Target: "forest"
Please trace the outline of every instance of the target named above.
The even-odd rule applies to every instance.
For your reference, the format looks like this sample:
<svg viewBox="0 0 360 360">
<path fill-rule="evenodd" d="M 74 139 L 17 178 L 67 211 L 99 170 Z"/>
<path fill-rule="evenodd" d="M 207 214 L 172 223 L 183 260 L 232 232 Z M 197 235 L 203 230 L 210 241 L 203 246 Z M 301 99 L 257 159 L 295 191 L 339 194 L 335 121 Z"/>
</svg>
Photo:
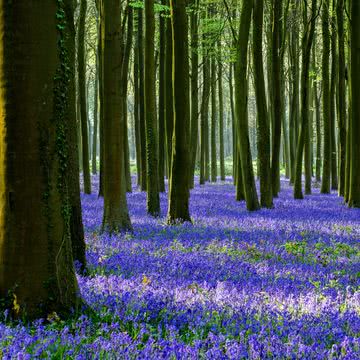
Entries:
<svg viewBox="0 0 360 360">
<path fill-rule="evenodd" d="M 0 0 L 0 359 L 100 359 L 234 359 L 360 359 L 360 0 Z"/>
</svg>

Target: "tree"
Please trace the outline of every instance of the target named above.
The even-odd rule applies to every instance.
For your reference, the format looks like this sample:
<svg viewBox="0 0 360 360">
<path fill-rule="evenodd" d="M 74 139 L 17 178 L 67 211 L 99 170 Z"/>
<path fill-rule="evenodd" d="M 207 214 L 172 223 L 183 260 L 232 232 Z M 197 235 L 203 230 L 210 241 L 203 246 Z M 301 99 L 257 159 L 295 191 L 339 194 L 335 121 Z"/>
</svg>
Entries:
<svg viewBox="0 0 360 360">
<path fill-rule="evenodd" d="M 330 193 L 331 156 L 331 105 L 330 92 L 329 69 L 330 47 L 330 39 L 329 28 L 330 24 L 329 17 L 329 0 L 324 0 L 322 10 L 322 26 L 323 42 L 322 65 L 323 108 L 323 122 L 324 126 L 323 149 L 323 161 L 322 176 L 321 193 Z"/>
<path fill-rule="evenodd" d="M 86 100 L 86 76 L 85 53 L 85 25 L 87 6 L 87 0 L 81 0 L 80 5 L 80 10 L 78 26 L 78 84 L 80 113 L 79 113 L 81 124 L 82 164 L 84 183 L 84 190 L 85 194 L 91 194 L 91 189 L 89 157 L 88 127 L 87 109 Z"/>
<path fill-rule="evenodd" d="M 188 45 L 188 27 L 186 9 L 186 0 L 171 0 L 171 4 L 173 47 L 173 74 L 174 126 L 172 146 L 172 156 L 169 189 L 169 201 L 168 222 L 171 224 L 177 221 L 191 221 L 189 210 L 189 176 L 190 162 L 188 148 L 189 127 L 190 119 L 189 84 L 189 68 Z"/>
<path fill-rule="evenodd" d="M 338 116 L 339 138 L 339 196 L 345 196 L 345 174 L 346 152 L 346 101 L 345 78 L 345 49 L 344 44 L 345 44 L 344 21 L 344 0 L 338 0 L 336 9 L 337 15 L 338 48 L 338 92 Z"/>
<path fill-rule="evenodd" d="M 191 126 L 190 137 L 190 167 L 190 187 L 194 187 L 194 177 L 196 157 L 196 153 L 198 145 L 199 109 L 199 88 L 198 81 L 199 73 L 198 36 L 198 14 L 199 0 L 193 0 L 193 6 L 190 20 L 191 38 L 191 90 L 191 121 L 190 128 Z"/>
<path fill-rule="evenodd" d="M 251 211 L 259 209 L 259 204 L 255 184 L 249 138 L 248 129 L 248 117 L 247 106 L 248 92 L 247 69 L 247 59 L 249 34 L 253 4 L 253 0 L 244 0 L 241 13 L 240 20 L 236 51 L 235 76 L 235 101 L 237 124 L 238 149 L 241 162 L 241 170 L 244 188 L 244 192 L 246 201 L 247 209 Z"/>
<path fill-rule="evenodd" d="M 216 85 L 216 77 L 217 73 L 216 68 L 216 60 L 214 55 L 211 58 L 211 182 L 217 182 L 217 162 L 216 139 L 216 133 L 217 111 L 217 103 L 216 98 L 217 100 Z"/>
<path fill-rule="evenodd" d="M 74 4 L 73 0 L 64 0 L 64 8 L 66 19 L 66 30 L 67 34 L 65 38 L 68 57 L 68 63 L 67 61 L 69 79 L 68 88 L 68 105 L 64 114 L 67 122 L 68 156 L 68 169 L 66 178 L 68 183 L 67 183 L 69 203 L 70 229 L 72 247 L 73 259 L 80 264 L 80 269 L 83 273 L 86 268 L 85 244 L 80 195 L 79 167 L 77 129 L 76 114 L 76 102 L 75 57 L 75 47 L 76 49 L 75 39 L 76 33 L 74 21 Z"/>
<path fill-rule="evenodd" d="M 360 90 L 359 86 L 360 76 L 360 34 L 358 30 L 358 25 L 360 21 L 360 3 L 355 0 L 351 1 L 351 19 L 350 23 L 351 33 L 351 95 L 353 100 L 351 106 L 351 114 L 349 131 L 350 133 L 350 156 L 351 160 L 350 167 L 349 196 L 349 206 L 354 207 L 360 207 L 360 143 L 358 137 L 360 130 L 360 102 L 356 100 L 360 98 Z"/>
<path fill-rule="evenodd" d="M 270 165 L 270 139 L 267 112 L 266 96 L 263 66 L 262 43 L 263 19 L 264 0 L 254 0 L 254 6 L 253 19 L 254 23 L 253 32 L 253 55 L 254 77 L 257 111 L 257 125 L 258 137 L 257 142 L 260 165 L 259 171 L 260 183 L 261 206 L 269 208 L 273 207 L 272 192 Z"/>
<path fill-rule="evenodd" d="M 219 146 L 220 168 L 220 177 L 222 181 L 225 181 L 225 170 L 224 147 L 224 109 L 223 86 L 222 78 L 223 74 L 222 67 L 221 48 L 221 42 L 219 39 L 218 46 L 219 55 L 218 64 L 218 86 L 219 108 Z"/>
<path fill-rule="evenodd" d="M 309 111 L 308 107 L 309 103 L 309 73 L 311 50 L 315 31 L 316 21 L 318 15 L 317 8 L 317 0 L 312 0 L 312 5 L 311 10 L 310 21 L 307 20 L 307 15 L 306 4 L 304 4 L 304 23 L 305 27 L 302 39 L 302 61 L 301 84 L 301 124 L 300 133 L 297 146 L 295 171 L 294 194 L 294 199 L 303 199 L 301 178 L 302 176 L 302 161 L 305 142 L 309 126 L 308 121 L 309 115 Z"/>
<path fill-rule="evenodd" d="M 280 190 L 280 154 L 281 138 L 282 110 L 283 102 L 281 98 L 281 76 L 280 72 L 281 68 L 280 43 L 280 34 L 281 30 L 280 23 L 282 16 L 282 0 L 273 0 L 273 14 L 272 37 L 272 80 L 273 108 L 272 123 L 272 150 L 271 167 L 272 189 L 273 196 L 277 197 Z"/>
<path fill-rule="evenodd" d="M 124 112 L 124 102 L 121 96 L 121 90 L 119 85 L 122 79 L 122 63 L 124 55 L 122 49 L 121 12 L 121 4 L 116 0 L 103 1 L 102 7 L 101 20 L 104 26 L 103 51 L 103 63 L 104 99 L 104 182 L 104 212 L 103 217 L 102 230 L 110 233 L 131 230 L 131 224 L 128 212 L 126 196 L 126 189 L 125 168 L 123 152 L 124 146 L 124 123 L 125 119 Z"/>
<path fill-rule="evenodd" d="M 52 311 L 61 312 L 70 310 L 78 306 L 78 288 L 74 270 L 71 243 L 69 201 L 66 174 L 69 165 L 67 116 L 72 111 L 68 107 L 70 68 L 66 38 L 68 29 L 63 2 L 42 2 L 30 1 L 0 2 L 0 31 L 1 35 L 0 78 L 1 115 L 0 120 L 0 196 L 1 200 L 0 213 L 0 298 L 11 297 L 11 303 L 16 301 L 20 308 L 13 311 L 15 316 L 27 315 L 31 318 L 45 315 Z M 23 61 L 29 58 L 33 61 Z"/>
<path fill-rule="evenodd" d="M 158 172 L 158 152 L 157 129 L 157 123 L 155 98 L 156 94 L 155 87 L 155 70 L 154 47 L 155 26 L 154 5 L 154 0 L 145 0 L 145 16 L 146 20 L 145 35 L 145 103 L 146 139 L 147 169 L 147 212 L 153 216 L 160 216 L 160 206 Z"/>
</svg>

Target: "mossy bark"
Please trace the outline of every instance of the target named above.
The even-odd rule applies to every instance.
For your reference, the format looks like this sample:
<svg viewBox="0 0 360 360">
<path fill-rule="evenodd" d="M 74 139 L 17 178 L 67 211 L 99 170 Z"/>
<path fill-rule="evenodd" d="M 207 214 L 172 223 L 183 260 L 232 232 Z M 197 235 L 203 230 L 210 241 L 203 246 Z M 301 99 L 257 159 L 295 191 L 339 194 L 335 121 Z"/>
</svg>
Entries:
<svg viewBox="0 0 360 360">
<path fill-rule="evenodd" d="M 221 40 L 218 43 L 218 50 L 219 54 L 218 65 L 218 87 L 219 109 L 219 146 L 220 174 L 220 178 L 223 182 L 225 179 L 225 166 L 224 145 L 224 109 L 223 86 L 222 80 L 223 74 L 223 69 L 222 62 L 223 60 L 221 54 L 221 45 L 222 47 Z"/>
<path fill-rule="evenodd" d="M 67 19 L 63 4 L 58 1 L 44 2 L 30 1 L 0 2 L 0 107 L 0 289 L 0 299 L 10 295 L 12 303 L 14 295 L 20 307 L 19 311 L 14 310 L 14 316 L 33 318 L 46 315 L 54 311 L 60 313 L 69 311 L 78 305 L 78 288 L 73 265 L 70 226 L 70 209 L 68 185 L 65 175 L 69 167 L 68 140 L 67 136 L 70 123 L 67 117 L 74 110 L 69 108 L 67 101 L 71 90 L 68 82 L 70 75 L 68 65 Z"/>
<path fill-rule="evenodd" d="M 359 86 L 360 80 L 360 33 L 358 30 L 358 26 L 360 22 L 360 2 L 353 0 L 351 6 L 351 19 L 350 23 L 351 31 L 351 94 L 352 98 L 351 109 L 350 128 L 349 126 L 350 138 L 350 170 L 349 193 L 349 207 L 360 207 L 360 142 L 358 138 L 360 131 L 360 100 L 360 90 Z"/>
</svg>

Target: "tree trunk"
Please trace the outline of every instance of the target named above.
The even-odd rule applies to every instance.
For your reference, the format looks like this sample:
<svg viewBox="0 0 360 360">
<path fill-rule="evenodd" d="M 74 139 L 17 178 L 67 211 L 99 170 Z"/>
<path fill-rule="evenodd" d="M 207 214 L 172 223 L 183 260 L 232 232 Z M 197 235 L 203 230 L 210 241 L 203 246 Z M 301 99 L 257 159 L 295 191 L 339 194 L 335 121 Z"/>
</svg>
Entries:
<svg viewBox="0 0 360 360">
<path fill-rule="evenodd" d="M 158 98 L 159 106 L 158 117 L 159 139 L 158 143 L 159 149 L 158 148 L 159 160 L 159 172 L 158 176 L 159 182 L 159 192 L 165 192 L 165 184 L 164 180 L 165 174 L 165 150 L 166 152 L 165 119 L 166 112 L 165 103 L 165 44 L 166 46 L 165 37 L 165 20 L 164 16 L 161 11 L 159 14 L 159 94 Z M 166 6 L 166 1 L 162 0 L 162 5 Z"/>
<path fill-rule="evenodd" d="M 344 25 L 344 0 L 338 0 L 337 7 L 337 21 L 338 43 L 338 49 L 339 53 L 338 58 L 338 100 L 339 106 L 338 110 L 339 144 L 339 183 L 338 192 L 340 196 L 345 196 L 345 174 L 346 152 L 346 99 L 345 76 L 345 50 L 344 46 L 345 42 Z"/>
<path fill-rule="evenodd" d="M 337 51 L 336 49 L 337 39 L 335 19 L 335 14 L 333 13 L 331 20 L 331 27 L 332 31 L 331 36 L 331 57 L 332 61 L 331 66 L 331 74 L 330 97 L 330 115 L 331 153 L 331 190 L 338 190 L 337 161 L 337 157 L 336 130 L 336 93 L 338 73 L 337 64 Z M 335 4 L 333 0 L 333 10 L 335 10 Z"/>
<path fill-rule="evenodd" d="M 211 61 L 211 182 L 217 182 L 217 162 L 216 139 L 216 133 L 217 111 L 217 104 L 216 97 L 217 99 L 216 86 L 216 60 L 214 56 L 212 56 Z"/>
<path fill-rule="evenodd" d="M 207 124 L 208 120 L 210 91 L 210 62 L 204 45 L 203 50 L 203 89 L 202 93 L 201 114 L 200 131 L 201 129 L 201 145 L 200 168 L 200 184 L 205 184 L 205 181 L 209 179 L 207 178 L 208 172 L 208 135 L 208 129 Z"/>
<path fill-rule="evenodd" d="M 305 9 L 304 21 L 305 27 L 302 42 L 302 62 L 301 85 L 301 125 L 296 154 L 295 179 L 294 186 L 294 199 L 303 199 L 302 188 L 302 183 L 301 179 L 302 175 L 302 161 L 306 137 L 306 132 L 308 131 L 309 103 L 308 98 L 309 72 L 311 53 L 311 49 L 315 32 L 316 22 L 317 0 L 312 0 L 311 17 L 310 23 L 308 20 L 306 13 L 307 9 Z"/>
<path fill-rule="evenodd" d="M 360 80 L 360 33 L 358 30 L 358 25 L 360 22 L 360 2 L 353 0 L 351 7 L 351 19 L 350 23 L 351 33 L 351 94 L 352 98 L 351 109 L 351 116 L 349 132 L 351 141 L 350 150 L 351 157 L 350 168 L 349 197 L 349 207 L 360 207 L 360 143 L 358 137 L 360 133 L 360 100 L 360 90 L 359 86 Z"/>
<path fill-rule="evenodd" d="M 140 134 L 140 138 L 141 148 L 140 146 L 141 154 L 141 191 L 146 191 L 147 181 L 147 173 L 146 150 L 146 144 L 145 113 L 145 109 L 144 78 L 144 63 L 143 40 L 143 9 L 139 8 L 138 11 L 138 48 L 139 82 L 139 114 Z"/>
<path fill-rule="evenodd" d="M 171 224 L 181 221 L 191 221 L 189 210 L 189 169 L 190 169 L 188 145 L 190 114 L 189 89 L 189 67 L 188 44 L 188 29 L 186 9 L 186 0 L 171 0 L 172 26 L 173 46 L 173 77 L 174 81 L 173 88 L 174 110 L 174 126 L 172 150 L 172 155 L 169 190 L 169 201 L 168 222 Z"/>
<path fill-rule="evenodd" d="M 273 197 L 277 197 L 280 190 L 280 154 L 281 138 L 282 110 L 283 102 L 281 98 L 281 76 L 280 69 L 281 71 L 280 40 L 280 35 L 281 29 L 280 25 L 282 14 L 282 0 L 273 0 L 273 11 L 272 54 L 272 75 L 273 101 L 272 132 L 272 153 L 271 166 L 272 188 Z"/>
<path fill-rule="evenodd" d="M 191 100 L 191 122 L 190 145 L 191 152 L 190 159 L 190 187 L 192 188 L 194 185 L 194 178 L 196 158 L 196 153 L 198 145 L 199 107 L 199 91 L 198 87 L 199 67 L 198 44 L 198 14 L 199 0 L 194 0 L 193 3 L 194 8 L 190 19 L 191 23 L 190 27 L 191 29 Z"/>
<path fill-rule="evenodd" d="M 146 139 L 147 171 L 147 210 L 150 215 L 155 216 L 160 216 L 160 211 L 159 185 L 158 176 L 158 152 L 157 129 L 156 103 L 155 76 L 155 68 L 154 45 L 155 29 L 154 0 L 145 0 L 145 17 L 146 21 L 145 32 L 145 103 Z"/>
<path fill-rule="evenodd" d="M 222 77 L 223 75 L 222 68 L 221 45 L 221 41 L 219 41 L 218 44 L 219 57 L 218 64 L 218 85 L 219 107 L 219 146 L 220 168 L 220 177 L 222 181 L 225 181 L 225 169 L 224 146 L 224 111 L 223 94 L 223 90 Z"/>
<path fill-rule="evenodd" d="M 46 315 L 54 311 L 58 313 L 69 312 L 78 305 L 78 288 L 73 265 L 70 224 L 71 220 L 67 173 L 70 165 L 67 131 L 74 131 L 73 121 L 74 103 L 69 105 L 68 100 L 74 99 L 73 82 L 69 83 L 71 65 L 67 54 L 70 41 L 57 41 L 67 37 L 69 31 L 63 3 L 29 1 L 1 2 L 0 11 L 1 56 L 0 61 L 0 107 L 0 200 L 0 299 L 11 295 L 11 305 L 16 302 L 21 308 L 13 310 L 15 318 L 26 316 L 31 319 Z"/>
<path fill-rule="evenodd" d="M 116 0 L 109 0 L 103 2 L 103 12 L 101 18 L 104 27 L 103 56 L 104 106 L 104 123 L 103 127 L 104 135 L 104 212 L 103 217 L 102 230 L 110 233 L 131 230 L 131 224 L 128 212 L 126 194 L 126 186 L 124 156 L 121 156 L 124 146 L 124 132 L 125 110 L 120 86 L 122 79 L 122 71 L 121 66 L 123 59 L 121 21 L 121 8 L 120 3 Z"/>
<path fill-rule="evenodd" d="M 330 25 L 329 16 L 329 10 L 330 0 L 324 0 L 322 10 L 322 23 L 323 45 L 322 70 L 323 103 L 323 112 L 324 134 L 323 159 L 322 180 L 321 193 L 330 193 L 331 156 L 331 106 L 330 93 L 329 70 L 330 47 L 329 30 Z"/>
<path fill-rule="evenodd" d="M 91 194 L 91 186 L 89 162 L 89 152 L 88 127 L 86 97 L 86 74 L 85 51 L 85 25 L 87 6 L 87 0 L 81 0 L 80 5 L 80 9 L 78 29 L 78 68 L 78 89 L 79 93 L 80 109 L 82 148 L 82 162 L 84 186 L 84 194 Z"/>
<path fill-rule="evenodd" d="M 236 51 L 235 76 L 235 97 L 237 124 L 238 150 L 240 155 L 241 165 L 241 170 L 244 186 L 244 192 L 246 201 L 247 209 L 251 211 L 259 209 L 259 204 L 255 184 L 249 138 L 247 103 L 248 97 L 247 64 L 248 44 L 252 10 L 253 8 L 253 0 L 244 0 L 241 13 L 240 20 L 239 32 Z"/>
<path fill-rule="evenodd" d="M 264 0 L 255 0 L 254 5 L 253 22 L 254 20 L 253 35 L 253 53 L 254 81 L 256 98 L 257 114 L 257 141 L 259 165 L 258 173 L 260 180 L 260 198 L 261 206 L 269 208 L 272 208 L 273 204 L 270 165 L 270 138 L 267 113 L 267 109 L 263 65 L 262 40 Z"/>
</svg>

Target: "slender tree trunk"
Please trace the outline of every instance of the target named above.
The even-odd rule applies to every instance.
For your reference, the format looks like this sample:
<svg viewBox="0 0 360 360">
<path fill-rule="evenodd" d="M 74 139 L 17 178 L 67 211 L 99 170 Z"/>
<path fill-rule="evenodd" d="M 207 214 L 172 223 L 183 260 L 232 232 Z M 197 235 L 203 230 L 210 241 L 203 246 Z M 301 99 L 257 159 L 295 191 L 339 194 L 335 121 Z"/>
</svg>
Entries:
<svg viewBox="0 0 360 360">
<path fill-rule="evenodd" d="M 128 124 L 128 103 L 127 99 L 128 95 L 128 83 L 129 67 L 133 36 L 133 10 L 131 6 L 127 6 L 126 10 L 127 12 L 127 28 L 126 41 L 124 47 L 124 56 L 122 64 L 122 79 L 121 86 L 124 111 L 124 150 L 123 152 L 125 168 L 126 186 L 127 192 L 132 192 L 131 172 L 130 167 L 130 152 L 129 147 Z"/>
<path fill-rule="evenodd" d="M 219 57 L 218 64 L 218 85 L 219 107 L 219 146 L 220 168 L 220 177 L 222 181 L 225 181 L 225 169 L 224 146 L 224 113 L 223 92 L 223 88 L 222 77 L 223 75 L 222 68 L 221 45 L 221 41 L 219 41 L 218 44 Z"/>
<path fill-rule="evenodd" d="M 190 22 L 191 36 L 191 103 L 191 124 L 190 147 L 191 151 L 190 162 L 190 187 L 192 188 L 194 185 L 194 178 L 196 158 L 196 153 L 198 145 L 198 137 L 199 115 L 199 94 L 198 81 L 199 67 L 198 44 L 198 14 L 199 0 L 193 0 L 193 11 L 191 14 Z"/>
<path fill-rule="evenodd" d="M 249 33 L 253 6 L 253 0 L 244 0 L 241 13 L 238 39 L 236 52 L 235 75 L 235 95 L 237 122 L 238 150 L 240 154 L 241 165 L 241 169 L 244 185 L 244 190 L 247 208 L 247 209 L 251 211 L 259 209 L 259 204 L 255 184 L 249 138 L 247 105 L 248 93 L 247 68 L 247 60 Z"/>
<path fill-rule="evenodd" d="M 87 111 L 86 98 L 86 75 L 85 52 L 85 25 L 87 6 L 87 0 L 81 0 L 80 5 L 80 11 L 78 29 L 78 86 L 80 105 L 81 132 L 82 144 L 82 162 L 84 186 L 84 194 L 91 194 L 91 186 L 89 162 L 89 152 L 88 129 Z"/>
<path fill-rule="evenodd" d="M 94 120 L 93 139 L 92 146 L 92 174 L 95 175 L 97 174 L 97 147 L 98 127 L 98 104 L 99 98 L 98 100 L 99 95 L 98 88 L 99 87 L 98 80 L 99 75 L 98 74 L 98 65 L 97 63 L 96 67 L 96 71 L 94 83 L 94 110 L 93 114 Z M 96 62 L 98 63 L 98 59 Z"/>
<path fill-rule="evenodd" d="M 146 191 L 147 179 L 147 173 L 146 150 L 146 141 L 145 118 L 145 105 L 144 82 L 144 63 L 143 40 L 143 9 L 139 8 L 138 11 L 138 52 L 139 58 L 138 62 L 139 68 L 139 114 L 140 134 L 140 138 L 141 148 L 140 146 L 141 154 L 141 191 Z"/>
<path fill-rule="evenodd" d="M 330 93 L 329 70 L 330 46 L 330 40 L 329 29 L 330 25 L 329 16 L 329 7 L 330 3 L 329 0 L 324 0 L 322 10 L 322 23 L 323 45 L 322 72 L 323 101 L 323 112 L 324 134 L 323 159 L 322 178 L 321 193 L 330 193 L 331 158 L 331 104 Z"/>
<path fill-rule="evenodd" d="M 254 22 L 253 33 L 253 55 L 254 77 L 257 111 L 257 139 L 259 166 L 258 172 L 260 180 L 260 188 L 261 206 L 269 208 L 273 207 L 271 177 L 270 168 L 270 138 L 267 114 L 267 110 L 263 64 L 262 41 L 264 0 L 255 0 L 253 18 Z"/>
<path fill-rule="evenodd" d="M 191 221 L 189 211 L 189 179 L 190 161 L 188 144 L 190 117 L 189 84 L 188 28 L 186 9 L 186 0 L 171 0 L 173 48 L 173 75 L 174 83 L 173 87 L 174 109 L 174 125 L 171 166 L 169 190 L 169 201 L 168 222 L 172 224 L 178 221 Z"/>
<path fill-rule="evenodd" d="M 143 164 L 141 163 L 142 159 L 141 154 L 141 138 L 140 125 L 139 102 L 139 55 L 138 36 L 137 32 L 135 33 L 136 43 L 134 49 L 134 62 L 133 67 L 134 89 L 134 119 L 135 133 L 136 155 L 137 177 L 137 183 L 138 187 L 141 187 L 141 183 L 142 169 Z"/>
<path fill-rule="evenodd" d="M 309 114 L 308 107 L 309 103 L 308 99 L 309 71 L 312 45 L 315 31 L 317 6 L 317 0 L 312 0 L 311 15 L 310 24 L 307 18 L 306 12 L 307 12 L 305 8 L 304 22 L 305 26 L 302 42 L 302 48 L 303 52 L 302 57 L 301 90 L 301 127 L 298 142 L 296 156 L 294 191 L 294 199 L 303 199 L 301 176 L 302 178 L 302 161 L 306 137 L 306 133 L 308 130 L 308 120 Z"/>
<path fill-rule="evenodd" d="M 165 57 L 166 61 L 165 66 L 165 97 L 166 119 L 165 123 L 166 131 L 166 145 L 167 149 L 166 154 L 167 160 L 168 178 L 170 178 L 171 165 L 172 155 L 172 141 L 174 121 L 174 117 L 173 110 L 174 106 L 173 91 L 173 76 L 172 72 L 173 64 L 172 65 L 173 57 L 173 48 L 172 29 L 171 20 L 169 17 L 166 22 L 166 36 Z"/>
<path fill-rule="evenodd" d="M 158 150 L 157 129 L 156 104 L 155 95 L 156 97 L 155 82 L 155 64 L 154 49 L 155 25 L 154 4 L 154 0 L 145 0 L 145 17 L 146 21 L 145 34 L 145 94 L 146 145 L 147 165 L 147 210 L 150 215 L 155 216 L 160 216 L 160 210 L 159 185 L 158 176 Z"/>
<path fill-rule="evenodd" d="M 159 158 L 159 192 L 165 192 L 165 184 L 164 180 L 165 174 L 165 153 L 166 149 L 165 122 L 166 111 L 165 106 L 165 47 L 166 43 L 165 38 L 165 20 L 164 16 L 161 11 L 159 14 L 159 94 L 158 98 L 159 104 L 158 118 L 159 138 L 158 144 L 159 148 L 158 150 Z M 166 1 L 162 0 L 162 5 L 166 6 Z"/>
<path fill-rule="evenodd" d="M 216 139 L 216 134 L 217 112 L 217 103 L 216 98 L 217 100 L 216 85 L 216 73 L 217 75 L 216 66 L 216 60 L 214 56 L 212 56 L 211 61 L 211 182 L 217 182 L 217 162 Z"/>
<path fill-rule="evenodd" d="M 280 35 L 281 29 L 280 24 L 280 20 L 282 16 L 282 0 L 273 0 L 273 18 L 272 49 L 272 66 L 273 108 L 272 125 L 273 123 L 272 132 L 272 154 L 271 165 L 272 187 L 272 192 L 274 197 L 277 197 L 280 190 L 280 154 L 281 138 L 282 110 L 283 102 L 281 98 L 281 75 L 280 71 L 281 67 L 280 48 Z"/>
<path fill-rule="evenodd" d="M 210 91 L 210 62 L 207 53 L 205 49 L 203 49 L 203 89 L 202 93 L 201 114 L 201 121 L 200 125 L 201 131 L 201 145 L 200 168 L 200 184 L 205 184 L 205 181 L 208 180 L 208 143 L 208 129 L 207 124 L 208 120 Z"/>
<path fill-rule="evenodd" d="M 337 21 L 338 43 L 338 49 L 339 53 L 338 62 L 338 101 L 339 105 L 338 112 L 339 116 L 338 120 L 339 134 L 339 186 L 338 191 L 340 196 L 344 196 L 345 192 L 345 174 L 346 152 L 346 99 L 345 76 L 345 51 L 344 46 L 345 42 L 344 25 L 344 0 L 338 0 L 337 5 Z"/>
<path fill-rule="evenodd" d="M 331 152 L 331 190 L 338 190 L 337 161 L 337 153 L 336 134 L 335 136 L 336 128 L 336 93 L 338 73 L 337 64 L 337 49 L 336 51 L 337 44 L 336 23 L 335 14 L 333 14 L 331 18 L 331 27 L 332 31 L 331 36 L 331 73 L 330 96 L 330 114 Z M 335 4 L 333 0 L 333 10 L 335 10 Z"/>
<path fill-rule="evenodd" d="M 77 131 L 76 114 L 76 103 L 75 56 L 76 46 L 75 41 L 76 33 L 74 21 L 74 7 L 73 0 L 66 0 L 64 9 L 66 17 L 67 34 L 66 39 L 66 45 L 68 52 L 68 68 L 70 80 L 68 84 L 68 102 L 67 111 L 65 115 L 67 119 L 68 157 L 69 163 L 66 177 L 69 196 L 70 216 L 70 220 L 69 218 L 73 259 L 79 263 L 81 272 L 85 272 L 86 264 L 84 232 L 82 218 L 82 212 L 80 196 L 79 168 Z"/>
</svg>

